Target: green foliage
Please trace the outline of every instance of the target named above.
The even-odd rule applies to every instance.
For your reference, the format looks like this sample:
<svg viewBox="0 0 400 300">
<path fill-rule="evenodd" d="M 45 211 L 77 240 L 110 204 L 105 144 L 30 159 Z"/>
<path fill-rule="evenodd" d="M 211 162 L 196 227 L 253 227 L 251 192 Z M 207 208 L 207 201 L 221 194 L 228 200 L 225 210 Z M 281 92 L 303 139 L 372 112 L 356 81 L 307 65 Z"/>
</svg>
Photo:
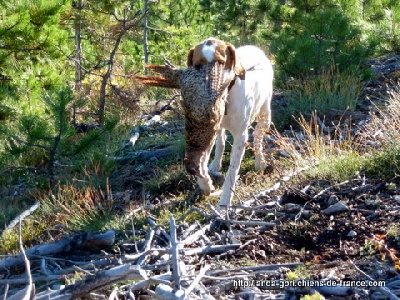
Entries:
<svg viewBox="0 0 400 300">
<path fill-rule="evenodd" d="M 368 53 L 368 48 L 363 43 L 361 39 L 361 30 L 352 23 L 339 4 L 331 1 L 321 1 L 315 0 L 306 2 L 300 1 L 293 1 L 293 6 L 283 14 L 289 19 L 282 28 L 277 29 L 273 36 L 274 41 L 272 50 L 276 55 L 276 60 L 279 70 L 283 72 L 285 76 L 293 76 L 297 78 L 306 78 L 312 75 L 318 75 L 329 69 L 333 63 L 338 66 L 342 71 L 350 66 L 359 65 Z"/>
<path fill-rule="evenodd" d="M 35 220 L 28 219 L 23 221 L 21 228 L 21 234 L 24 246 L 29 247 L 34 245 L 37 240 L 37 238 L 46 228 L 46 222 L 38 222 Z M 17 227 L 10 230 L 1 234 L 0 239 L 0 254 L 16 254 L 20 252 L 19 247 L 19 236 L 20 236 L 18 231 L 19 227 Z"/>
<path fill-rule="evenodd" d="M 89 229 L 94 230 L 102 230 L 109 229 L 111 224 L 116 225 L 112 212 L 113 212 L 113 202 L 111 196 L 105 192 L 92 186 L 80 187 L 69 186 L 65 185 L 55 193 L 41 200 L 40 214 L 45 218 L 51 216 L 51 223 L 65 224 L 69 228 L 75 230 L 85 230 Z"/>
<path fill-rule="evenodd" d="M 400 2 L 391 0 L 369 0 L 361 2 L 362 16 L 363 24 L 366 25 L 365 32 L 367 38 L 376 42 L 376 44 L 380 51 L 393 51 L 400 54 Z"/>
<path fill-rule="evenodd" d="M 65 11 L 65 7 L 66 2 L 61 0 L 43 1 L 30 1 L 22 0 L 10 2 L 2 1 L 0 4 L 0 8 L 3 12 L 0 21 L 0 43 L 2 46 L 0 50 L 0 74 L 10 79 L 6 86 L 16 87 L 13 91 L 14 96 L 23 100 L 30 102 L 28 105 L 34 106 L 35 97 L 39 95 L 41 89 L 51 87 L 67 79 L 63 73 L 65 60 L 62 54 L 66 49 L 66 44 L 68 40 L 67 32 L 60 28 L 61 15 Z"/>
<path fill-rule="evenodd" d="M 30 166 L 36 166 L 41 163 L 49 161 L 54 162 L 54 156 L 58 150 L 57 148 L 60 140 L 71 133 L 71 129 L 68 125 L 67 111 L 67 107 L 73 98 L 70 88 L 65 88 L 48 92 L 43 96 L 44 102 L 43 112 L 36 108 L 36 113 L 28 114 L 20 114 L 11 122 L 5 122 L 0 125 L 0 130 L 4 135 L 6 139 L 6 149 L 11 154 L 22 159 L 23 163 Z M 38 153 L 43 153 L 37 157 Z"/>
<path fill-rule="evenodd" d="M 200 2 L 202 7 L 210 16 L 208 22 L 214 25 L 212 29 L 212 35 L 228 41 L 238 46 L 246 44 L 264 44 L 262 40 L 257 40 L 257 33 L 261 28 L 265 28 L 269 23 L 266 13 L 270 7 L 272 5 L 266 1 L 254 1 L 250 0 L 232 1 L 226 1 L 222 2 L 218 1 L 202 0 Z"/>
<path fill-rule="evenodd" d="M 369 156 L 367 162 L 363 166 L 363 171 L 370 176 L 373 176 L 377 178 L 390 180 L 399 176 L 400 172 L 400 145 L 396 144 L 386 148 L 382 151 L 376 151 L 373 155 Z"/>
<path fill-rule="evenodd" d="M 331 155 L 319 161 L 319 163 L 316 167 L 311 169 L 306 172 L 307 176 L 320 180 L 321 179 L 329 180 L 333 182 L 342 182 L 347 179 L 356 177 L 359 173 L 365 161 L 364 157 L 355 152 L 344 152 L 339 155 Z"/>
<path fill-rule="evenodd" d="M 342 72 L 333 66 L 329 69 L 331 70 L 324 71 L 318 76 L 313 77 L 288 84 L 288 90 L 292 92 L 292 97 L 290 97 L 290 107 L 292 111 L 291 113 L 301 112 L 306 114 L 316 110 L 320 113 L 328 113 L 331 109 L 346 110 L 354 110 L 358 101 L 362 89 L 361 80 L 359 73 L 356 69 L 348 69 Z"/>
</svg>

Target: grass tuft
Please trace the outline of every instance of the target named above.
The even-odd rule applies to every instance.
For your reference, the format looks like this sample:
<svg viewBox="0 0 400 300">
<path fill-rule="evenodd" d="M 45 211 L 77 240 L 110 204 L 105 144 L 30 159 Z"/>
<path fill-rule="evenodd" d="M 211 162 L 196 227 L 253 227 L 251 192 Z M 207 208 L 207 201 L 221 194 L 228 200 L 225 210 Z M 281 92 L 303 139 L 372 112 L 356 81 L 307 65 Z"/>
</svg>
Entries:
<svg viewBox="0 0 400 300">
<path fill-rule="evenodd" d="M 65 185 L 55 193 L 43 198 L 41 202 L 41 212 L 47 220 L 48 224 L 59 224 L 74 230 L 103 230 L 111 228 L 113 220 L 113 213 L 114 203 L 109 189 L 105 192 L 94 187 L 86 187 L 78 188 L 72 185 L 67 186 Z"/>
<path fill-rule="evenodd" d="M 300 80 L 300 82 L 293 83 L 289 85 L 289 89 L 294 95 L 291 101 L 290 106 L 292 110 L 305 113 L 314 111 L 318 111 L 322 113 L 328 113 L 331 109 L 346 110 L 354 110 L 358 101 L 361 90 L 361 79 L 358 75 L 358 71 L 350 69 L 346 71 L 340 72 L 337 67 L 334 66 L 317 77 Z"/>
</svg>

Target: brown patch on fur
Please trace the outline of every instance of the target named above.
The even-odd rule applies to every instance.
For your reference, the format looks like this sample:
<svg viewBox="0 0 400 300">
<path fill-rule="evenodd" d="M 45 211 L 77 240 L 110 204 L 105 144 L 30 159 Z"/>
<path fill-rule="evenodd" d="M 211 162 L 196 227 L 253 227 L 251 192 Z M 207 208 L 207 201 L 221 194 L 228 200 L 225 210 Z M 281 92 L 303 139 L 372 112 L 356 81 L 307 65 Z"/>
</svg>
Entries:
<svg viewBox="0 0 400 300">
<path fill-rule="evenodd" d="M 236 56 L 236 48 L 232 44 L 219 40 L 209 39 L 202 42 L 190 50 L 187 59 L 187 65 L 197 67 L 197 68 L 206 64 L 207 62 L 206 58 L 202 55 L 202 49 L 204 45 L 216 45 L 216 48 L 214 58 L 214 62 L 217 62 L 223 64 L 223 69 L 233 70 L 237 76 L 238 75 L 241 79 L 245 74 L 245 70 L 239 60 Z"/>
</svg>

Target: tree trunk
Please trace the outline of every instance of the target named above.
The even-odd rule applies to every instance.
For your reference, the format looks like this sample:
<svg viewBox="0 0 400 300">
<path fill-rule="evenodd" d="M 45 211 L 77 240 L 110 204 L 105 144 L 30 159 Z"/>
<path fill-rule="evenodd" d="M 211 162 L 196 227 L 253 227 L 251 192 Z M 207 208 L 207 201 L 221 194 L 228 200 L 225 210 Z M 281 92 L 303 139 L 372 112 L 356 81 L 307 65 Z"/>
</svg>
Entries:
<svg viewBox="0 0 400 300">
<path fill-rule="evenodd" d="M 106 73 L 102 76 L 101 87 L 100 86 L 99 107 L 98 113 L 99 115 L 99 124 L 102 125 L 104 124 L 105 111 L 106 95 L 106 91 L 107 85 L 112 73 L 115 57 L 119 46 L 121 42 L 122 38 L 126 32 L 127 31 L 125 26 L 126 20 L 122 20 L 124 21 L 121 21 L 121 29 L 116 38 L 114 46 L 110 54 Z"/>
<path fill-rule="evenodd" d="M 81 39 L 81 13 L 83 6 L 82 0 L 77 0 L 77 6 L 75 7 L 76 11 L 75 16 L 75 68 L 75 92 L 79 99 L 81 92 L 82 82 L 81 84 L 82 78 L 82 70 L 81 66 L 82 62 Z M 76 102 L 73 105 L 73 125 L 76 126 Z"/>
<path fill-rule="evenodd" d="M 143 38 L 144 56 L 144 63 L 148 65 L 149 59 L 148 40 L 148 28 L 147 24 L 148 8 L 148 0 L 144 0 L 144 13 L 143 22 L 144 26 L 143 33 Z M 145 74 L 147 74 L 147 70 L 145 70 Z"/>
</svg>

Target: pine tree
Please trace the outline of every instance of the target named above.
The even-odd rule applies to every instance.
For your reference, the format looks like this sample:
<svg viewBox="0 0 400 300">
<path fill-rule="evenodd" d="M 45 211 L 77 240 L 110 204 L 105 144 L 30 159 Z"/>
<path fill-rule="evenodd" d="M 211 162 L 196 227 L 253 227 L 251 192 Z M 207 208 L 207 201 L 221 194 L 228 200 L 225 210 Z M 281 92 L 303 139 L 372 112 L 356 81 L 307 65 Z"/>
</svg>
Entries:
<svg viewBox="0 0 400 300">
<path fill-rule="evenodd" d="M 10 80 L 2 85 L 3 93 L 13 92 L 7 96 L 24 101 L 28 110 L 34 108 L 36 99 L 40 94 L 41 90 L 53 87 L 68 79 L 63 72 L 65 68 L 63 57 L 64 51 L 68 52 L 66 46 L 68 39 L 67 32 L 60 27 L 61 17 L 66 8 L 63 0 L 37 1 L 20 0 L 11 2 L 5 1 L 0 2 L 1 17 L 0 22 L 0 74 Z"/>
<path fill-rule="evenodd" d="M 272 52 L 276 54 L 277 64 L 286 76 L 305 77 L 318 74 L 334 65 L 340 70 L 344 70 L 350 66 L 360 64 L 368 52 L 368 47 L 365 47 L 362 41 L 361 29 L 355 25 L 345 12 L 345 8 L 338 1 L 318 0 L 300 1 L 302 0 L 293 0 L 290 5 L 283 6 L 281 5 L 275 7 L 271 12 L 271 16 L 285 25 L 282 28 L 265 35 L 268 38 L 274 40 Z"/>
<path fill-rule="evenodd" d="M 110 94 L 111 79 L 116 65 L 123 61 L 121 53 L 118 52 L 125 41 L 129 32 L 133 35 L 138 31 L 141 12 L 128 1 L 87 1 L 83 2 L 78 0 L 72 3 L 72 13 L 74 20 L 75 62 L 75 84 L 80 86 L 75 88 L 81 90 L 81 87 L 87 91 L 81 91 L 89 95 L 94 91 L 97 102 L 97 108 L 98 122 L 103 125 L 105 121 L 105 113 L 107 101 L 107 95 Z M 93 83 L 88 88 L 84 83 L 95 81 L 96 90 L 91 90 Z"/>
</svg>

